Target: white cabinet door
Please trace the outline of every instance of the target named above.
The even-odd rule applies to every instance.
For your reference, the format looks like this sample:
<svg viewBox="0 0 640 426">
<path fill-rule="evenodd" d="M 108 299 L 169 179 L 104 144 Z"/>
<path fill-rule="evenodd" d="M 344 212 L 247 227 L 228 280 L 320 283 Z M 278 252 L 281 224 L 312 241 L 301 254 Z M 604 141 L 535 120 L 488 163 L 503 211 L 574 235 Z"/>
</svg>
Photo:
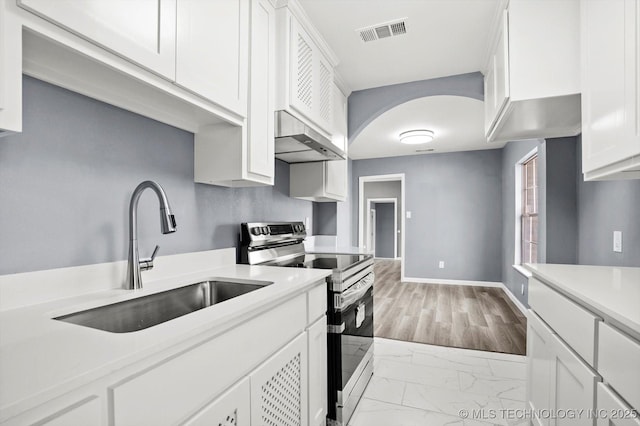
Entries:
<svg viewBox="0 0 640 426">
<path fill-rule="evenodd" d="M 315 65 L 316 49 L 314 42 L 294 17 L 290 17 L 290 22 L 290 75 L 290 104 L 295 110 L 313 120 L 314 116 L 314 111 L 316 108 L 315 90 L 314 85 L 318 77 L 316 74 L 319 68 Z"/>
<path fill-rule="evenodd" d="M 553 333 L 533 311 L 529 310 L 527 317 L 527 398 L 528 409 L 535 413 L 543 409 L 549 409 L 550 405 L 550 401 L 549 396 L 551 384 L 551 372 L 553 352 Z M 533 425 L 544 426 L 549 425 L 549 418 L 532 418 Z"/>
<path fill-rule="evenodd" d="M 250 374 L 251 390 L 251 426 L 307 426 L 308 422 L 307 361 L 307 334 L 303 333 L 296 338 Z"/>
<path fill-rule="evenodd" d="M 275 11 L 269 0 L 253 0 L 251 4 L 251 34 L 250 38 L 251 60 L 250 90 L 247 147 L 247 173 L 258 181 L 273 184 L 275 162 L 274 151 L 275 59 Z"/>
<path fill-rule="evenodd" d="M 314 111 L 315 119 L 322 128 L 329 132 L 333 127 L 333 112 L 332 112 L 334 92 L 333 73 L 333 67 L 324 57 L 318 49 L 315 50 L 314 65 L 317 69 L 314 91 L 314 97 L 317 101 L 317 106 Z"/>
<path fill-rule="evenodd" d="M 213 1 L 191 0 L 177 0 L 177 40 L 176 83 L 185 88 L 241 115 L 246 117 L 247 105 L 248 42 L 249 14 L 249 0 L 217 0 Z"/>
<path fill-rule="evenodd" d="M 184 426 L 250 426 L 250 385 L 249 378 L 245 378 L 205 407 L 201 411 L 184 423 Z"/>
<path fill-rule="evenodd" d="M 346 196 L 347 184 L 346 180 L 347 174 L 348 160 L 333 160 L 329 161 L 290 164 L 290 196 L 294 198 L 298 198 L 306 200 L 320 202 L 343 201 Z"/>
<path fill-rule="evenodd" d="M 502 15 L 502 19 L 500 23 L 487 74 L 485 77 L 485 132 L 488 136 L 492 131 L 497 119 L 505 106 L 509 98 L 509 67 L 508 12 L 505 10 Z"/>
<path fill-rule="evenodd" d="M 582 66 L 583 74 L 582 103 L 582 144 L 583 172 L 587 174 L 592 171 L 640 155 L 640 111 L 638 105 L 640 101 L 639 74 L 638 60 L 639 56 L 640 2 L 636 0 L 583 0 L 581 4 L 582 18 Z M 636 177 L 640 177 L 640 156 L 635 163 Z"/>
<path fill-rule="evenodd" d="M 154 72 L 171 80 L 175 79 L 176 23 L 176 0 L 82 0 L 17 0 L 20 6 L 40 16 Z"/>
<path fill-rule="evenodd" d="M 597 386 L 597 426 L 640 426 L 640 415 L 637 410 L 635 412 L 614 393 L 609 386 L 599 383 Z"/>
<path fill-rule="evenodd" d="M 309 426 L 324 426 L 327 412 L 327 400 L 328 396 L 327 389 L 327 320 L 325 315 L 308 328 L 307 332 L 308 336 L 309 371 Z"/>
<path fill-rule="evenodd" d="M 325 193 L 328 198 L 333 198 L 339 201 L 345 200 L 347 193 L 347 176 L 348 160 L 335 160 L 325 162 Z"/>
<path fill-rule="evenodd" d="M 558 413 L 578 409 L 584 409 L 586 413 L 595 409 L 595 392 L 596 384 L 600 381 L 600 377 L 556 335 L 554 335 L 552 345 L 553 349 L 552 370 L 552 383 L 550 395 L 552 412 Z M 576 418 L 564 417 L 559 416 L 553 423 L 557 426 L 568 425 L 585 425 L 585 418 L 577 416 Z"/>
</svg>

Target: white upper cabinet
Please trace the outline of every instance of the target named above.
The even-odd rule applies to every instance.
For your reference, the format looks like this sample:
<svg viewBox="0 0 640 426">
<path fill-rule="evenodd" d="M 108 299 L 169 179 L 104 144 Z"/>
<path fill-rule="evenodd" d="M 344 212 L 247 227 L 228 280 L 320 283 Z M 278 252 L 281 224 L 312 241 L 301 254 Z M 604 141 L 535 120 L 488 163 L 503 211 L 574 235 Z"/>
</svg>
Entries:
<svg viewBox="0 0 640 426">
<path fill-rule="evenodd" d="M 195 182 L 233 187 L 273 185 L 275 164 L 274 147 L 275 46 L 275 11 L 269 0 L 250 0 L 250 41 L 249 54 L 250 70 L 248 79 L 249 87 L 248 108 L 249 114 L 244 126 L 240 127 L 223 124 L 204 127 L 195 137 Z"/>
<path fill-rule="evenodd" d="M 640 178 L 640 95 L 639 91 L 640 69 L 638 62 L 640 58 L 640 2 L 636 0 L 583 0 L 581 4 L 582 42 L 582 110 L 583 118 L 582 151 L 583 171 L 585 180 Z"/>
<path fill-rule="evenodd" d="M 508 14 L 506 10 L 502 13 L 502 18 L 498 28 L 498 32 L 496 36 L 485 78 L 485 131 L 488 134 L 506 103 L 509 98 L 509 75 L 508 68 L 509 60 L 508 37 Z"/>
<path fill-rule="evenodd" d="M 72 32 L 142 66 L 151 71 L 171 80 L 175 79 L 176 49 L 176 0 L 139 0 L 135 1 L 123 0 L 17 0 L 20 6 Z"/>
<path fill-rule="evenodd" d="M 249 0 L 217 0 L 213 1 L 191 0 L 177 0 L 177 40 L 176 83 L 185 88 L 220 105 L 224 106 L 243 116 L 247 115 L 247 72 L 249 24 Z"/>
<path fill-rule="evenodd" d="M 581 116 L 580 111 L 579 2 L 572 0 L 541 1 L 537 0 L 510 0 L 508 8 L 501 16 L 494 34 L 492 48 L 488 57 L 485 75 L 485 130 L 488 141 L 503 141 L 534 138 L 570 136 L 580 133 Z"/>
<path fill-rule="evenodd" d="M 290 168 L 290 197 L 320 202 L 343 201 L 347 199 L 348 159 L 317 162 L 292 164 Z M 332 143 L 342 150 L 347 153 L 348 149 L 347 132 L 347 98 L 338 86 L 331 82 L 332 106 Z"/>
<path fill-rule="evenodd" d="M 299 5 L 293 1 L 289 0 L 285 6 L 277 9 L 278 29 L 278 70 L 276 110 L 286 110 L 321 131 L 326 135 L 331 135 L 333 114 L 333 92 L 334 66 L 337 61 L 330 58 L 334 55 L 328 51 L 328 47 L 313 30 L 309 28 L 311 24 L 307 21 L 305 26 L 298 16 L 303 16 Z"/>
</svg>

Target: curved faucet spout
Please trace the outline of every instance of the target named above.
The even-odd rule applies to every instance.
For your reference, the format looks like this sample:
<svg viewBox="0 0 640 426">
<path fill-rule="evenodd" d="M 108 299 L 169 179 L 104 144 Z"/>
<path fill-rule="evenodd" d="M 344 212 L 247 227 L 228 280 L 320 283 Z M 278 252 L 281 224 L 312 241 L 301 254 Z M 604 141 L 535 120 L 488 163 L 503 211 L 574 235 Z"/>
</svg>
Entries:
<svg viewBox="0 0 640 426">
<path fill-rule="evenodd" d="M 129 247 L 127 277 L 127 289 L 142 289 L 141 270 L 147 270 L 153 268 L 153 260 L 158 249 L 158 246 L 150 259 L 139 260 L 137 236 L 137 209 L 140 196 L 145 189 L 149 188 L 153 190 L 157 196 L 160 204 L 160 212 L 161 230 L 163 234 L 172 233 L 176 231 L 176 222 L 165 193 L 162 187 L 154 181 L 144 181 L 136 187 L 131 197 L 129 209 Z"/>
</svg>

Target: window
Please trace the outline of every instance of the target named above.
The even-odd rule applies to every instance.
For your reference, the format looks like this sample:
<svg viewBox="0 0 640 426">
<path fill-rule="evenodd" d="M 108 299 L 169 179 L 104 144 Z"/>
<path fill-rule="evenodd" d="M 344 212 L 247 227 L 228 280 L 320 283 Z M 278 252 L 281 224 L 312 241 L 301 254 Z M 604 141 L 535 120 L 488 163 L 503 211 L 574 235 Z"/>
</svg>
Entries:
<svg viewBox="0 0 640 426">
<path fill-rule="evenodd" d="M 521 255 L 519 264 L 530 263 L 536 263 L 538 251 L 538 156 L 535 154 L 522 162 L 520 168 L 521 172 L 520 183 L 521 198 L 520 213 L 520 251 Z"/>
</svg>

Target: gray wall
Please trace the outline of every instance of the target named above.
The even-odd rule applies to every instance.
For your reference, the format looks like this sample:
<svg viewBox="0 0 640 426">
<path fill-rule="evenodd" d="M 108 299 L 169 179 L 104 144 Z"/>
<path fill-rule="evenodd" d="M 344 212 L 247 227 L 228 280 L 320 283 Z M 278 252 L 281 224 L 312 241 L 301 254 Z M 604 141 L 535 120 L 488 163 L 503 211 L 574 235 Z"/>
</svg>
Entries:
<svg viewBox="0 0 640 426">
<path fill-rule="evenodd" d="M 394 203 L 375 203 L 373 207 L 376 211 L 376 224 L 375 247 L 375 256 L 381 258 L 394 258 L 394 236 L 395 232 L 394 215 Z"/>
<path fill-rule="evenodd" d="M 313 235 L 336 235 L 337 231 L 337 207 L 335 202 L 313 202 Z"/>
<path fill-rule="evenodd" d="M 545 191 L 545 214 L 544 233 L 546 238 L 545 251 L 545 263 L 570 264 L 576 264 L 578 260 L 577 251 L 578 242 L 577 211 L 577 187 L 575 181 L 577 160 L 576 143 L 576 137 L 548 139 L 544 142 L 546 186 Z"/>
<path fill-rule="evenodd" d="M 582 178 L 581 155 L 577 155 L 577 176 L 578 232 L 578 263 L 583 264 L 621 266 L 640 267 L 640 180 L 612 181 L 584 182 Z M 622 231 L 623 253 L 617 253 L 613 252 L 613 231 Z M 577 145 L 578 153 L 581 153 L 580 144 Z"/>
<path fill-rule="evenodd" d="M 471 73 L 385 86 L 353 92 L 348 99 L 348 132 L 349 142 L 352 142 L 365 127 L 381 114 L 396 106 L 411 100 L 428 96 L 449 95 L 469 97 L 480 100 L 484 100 L 484 82 L 483 75 L 479 72 Z"/>
<path fill-rule="evenodd" d="M 501 253 L 502 249 L 502 150 L 486 150 L 479 151 L 385 158 L 381 159 L 359 160 L 353 162 L 353 192 L 355 200 L 358 195 L 358 178 L 362 176 L 405 173 L 405 209 L 412 212 L 412 218 L 405 221 L 406 254 L 405 259 L 405 275 L 409 277 L 488 281 L 501 281 L 502 273 Z M 353 212 L 354 226 L 357 233 L 357 204 Z M 438 269 L 438 260 L 445 260 L 445 269 Z"/>
<path fill-rule="evenodd" d="M 230 189 L 193 183 L 193 135 L 177 129 L 28 77 L 24 77 L 24 133 L 0 138 L 0 274 L 22 272 L 121 260 L 126 259 L 128 240 L 127 213 L 130 195 L 137 184 L 146 179 L 155 180 L 164 187 L 177 219 L 178 231 L 174 234 L 160 235 L 158 204 L 151 191 L 142 195 L 139 207 L 139 242 L 142 257 L 150 254 L 155 244 L 159 244 L 162 255 L 236 246 L 239 222 L 258 220 L 301 220 L 312 215 L 312 203 L 289 198 L 289 166 L 276 161 L 276 184 L 272 187 Z"/>
<path fill-rule="evenodd" d="M 348 159 L 347 195 L 346 201 L 336 203 L 337 226 L 337 243 L 338 247 L 347 247 L 357 245 L 352 243 L 352 203 L 354 203 L 352 196 L 352 175 L 353 161 Z"/>
<path fill-rule="evenodd" d="M 364 182 L 364 191 L 363 204 L 362 206 L 363 212 L 367 212 L 367 200 L 377 198 L 395 198 L 397 201 L 396 205 L 397 211 L 398 229 L 401 230 L 402 206 L 402 190 L 400 181 L 390 181 L 386 182 Z M 398 233 L 398 257 L 402 257 L 402 234 Z M 369 215 L 365 214 L 363 227 L 365 234 L 368 227 Z M 356 234 L 358 231 L 356 228 Z"/>
</svg>

